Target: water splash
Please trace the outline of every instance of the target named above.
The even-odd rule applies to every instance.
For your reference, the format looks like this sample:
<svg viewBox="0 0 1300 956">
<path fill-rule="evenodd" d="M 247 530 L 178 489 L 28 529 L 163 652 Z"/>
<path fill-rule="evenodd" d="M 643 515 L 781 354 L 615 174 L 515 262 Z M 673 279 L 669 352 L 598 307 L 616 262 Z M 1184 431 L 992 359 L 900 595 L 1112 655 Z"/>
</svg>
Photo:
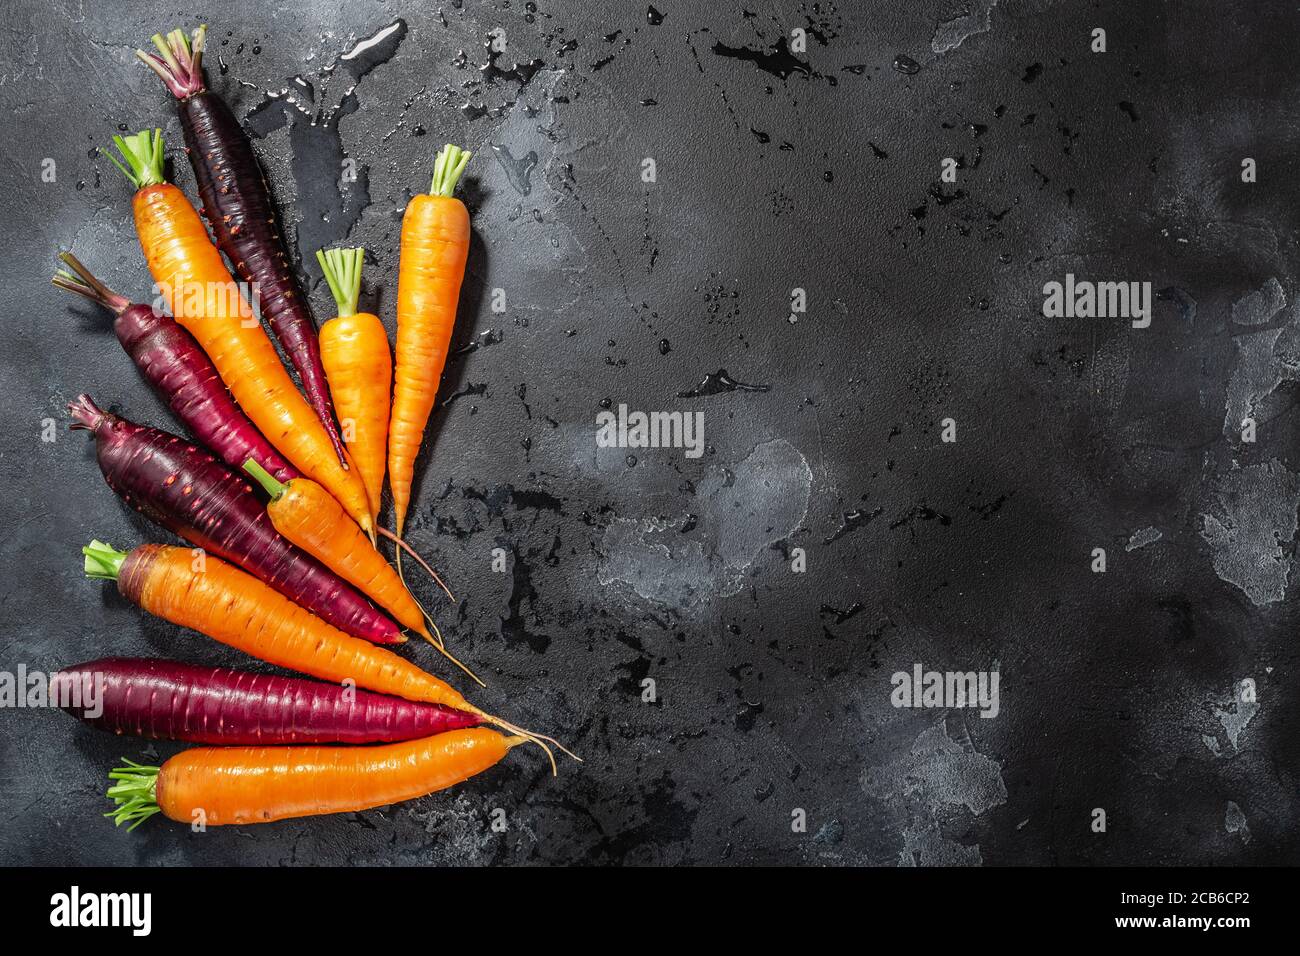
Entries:
<svg viewBox="0 0 1300 956">
<path fill-rule="evenodd" d="M 531 191 L 531 175 L 538 162 L 538 153 L 532 150 L 517 160 L 507 147 L 503 145 L 492 143 L 491 147 L 499 163 L 505 172 L 508 180 L 517 193 L 522 196 L 528 196 Z"/>
<path fill-rule="evenodd" d="M 263 99 L 245 116 L 245 126 L 252 138 L 263 138 L 287 126 L 291 151 L 290 169 L 298 188 L 295 204 L 300 216 L 295 235 L 299 262 L 311 261 L 313 251 L 344 239 L 369 202 L 368 175 L 364 166 L 349 167 L 354 175 L 345 177 L 345 157 L 338 122 L 358 109 L 357 86 L 371 71 L 392 59 L 408 33 L 406 21 L 398 19 L 356 43 L 310 79 L 302 75 L 291 78 L 283 89 L 263 92 Z M 347 85 L 338 89 L 339 78 Z"/>
<path fill-rule="evenodd" d="M 709 396 L 729 392 L 741 391 L 752 392 L 769 392 L 772 386 L 764 384 L 751 384 L 738 381 L 731 377 L 726 369 L 720 369 L 716 372 L 706 374 L 701 383 L 693 388 L 678 393 L 677 397 L 682 398 Z"/>
<path fill-rule="evenodd" d="M 781 37 L 771 50 L 761 49 L 757 50 L 747 47 L 733 47 L 716 41 L 711 51 L 719 57 L 740 59 L 751 62 L 759 69 L 783 80 L 796 72 L 806 75 L 814 75 L 810 64 L 797 57 L 791 52 L 785 38 Z"/>
</svg>

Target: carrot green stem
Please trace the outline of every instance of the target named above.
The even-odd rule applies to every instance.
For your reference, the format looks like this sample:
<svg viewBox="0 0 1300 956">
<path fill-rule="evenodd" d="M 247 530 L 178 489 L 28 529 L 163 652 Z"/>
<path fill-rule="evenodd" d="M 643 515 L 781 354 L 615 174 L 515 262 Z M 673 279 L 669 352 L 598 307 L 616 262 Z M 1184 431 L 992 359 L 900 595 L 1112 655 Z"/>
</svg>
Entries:
<svg viewBox="0 0 1300 956">
<path fill-rule="evenodd" d="M 194 31 L 192 39 L 179 29 L 170 31 L 165 37 L 159 33 L 150 38 L 158 53 L 136 50 L 136 57 L 157 74 L 172 93 L 179 99 L 184 99 L 206 89 L 202 69 L 202 56 L 205 46 L 206 24 Z"/>
<path fill-rule="evenodd" d="M 104 153 L 138 189 L 165 182 L 164 167 L 164 150 L 161 128 L 140 132 L 128 137 L 114 135 L 113 140 L 126 165 L 109 153 Z"/>
<path fill-rule="evenodd" d="M 430 191 L 430 195 L 451 196 L 463 171 L 472 155 L 471 153 L 451 144 L 446 144 L 436 157 L 434 174 Z"/>
<path fill-rule="evenodd" d="M 103 815 L 114 820 L 116 826 L 130 822 L 129 831 L 134 829 L 150 817 L 161 811 L 157 801 L 157 781 L 161 767 L 141 765 L 123 757 L 124 766 L 116 768 L 108 774 L 110 781 L 114 781 L 106 791 L 106 795 L 115 801 L 117 807 Z"/>
<path fill-rule="evenodd" d="M 276 479 L 257 462 L 250 458 L 242 466 L 245 471 L 249 473 L 270 496 L 273 500 L 281 498 L 287 487 Z"/>
<path fill-rule="evenodd" d="M 129 301 L 124 297 L 115 293 L 101 282 L 78 260 L 69 252 L 64 251 L 59 257 L 71 270 L 58 269 L 52 281 L 55 286 L 76 293 L 109 309 L 119 315 L 130 305 Z"/>
<path fill-rule="evenodd" d="M 94 579 L 117 580 L 123 563 L 127 557 L 127 553 L 115 550 L 111 545 L 93 539 L 91 544 L 81 549 L 85 557 L 84 568 L 87 577 Z"/>
<path fill-rule="evenodd" d="M 337 306 L 339 317 L 355 315 L 360 291 L 360 281 L 365 252 L 364 248 L 346 249 L 318 250 L 316 255 Z"/>
</svg>

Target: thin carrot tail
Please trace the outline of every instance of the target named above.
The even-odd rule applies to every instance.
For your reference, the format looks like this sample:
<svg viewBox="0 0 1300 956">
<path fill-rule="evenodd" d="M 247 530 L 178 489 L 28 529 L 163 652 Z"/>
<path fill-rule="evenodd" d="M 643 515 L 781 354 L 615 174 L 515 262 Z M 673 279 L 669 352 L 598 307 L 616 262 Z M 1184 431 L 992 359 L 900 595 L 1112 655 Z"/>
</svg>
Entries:
<svg viewBox="0 0 1300 956">
<path fill-rule="evenodd" d="M 512 734 L 516 735 L 540 747 L 546 754 L 551 765 L 553 777 L 558 775 L 558 769 L 550 744 L 577 762 L 582 763 L 582 759 L 552 737 L 529 731 L 503 719 L 487 713 L 471 705 L 469 710 L 486 721 Z"/>
<path fill-rule="evenodd" d="M 470 669 L 446 649 L 440 631 L 435 623 L 430 620 L 433 630 L 438 635 L 436 640 L 430 635 L 423 635 L 427 641 L 449 660 L 458 667 L 481 687 L 486 687 L 485 683 Z"/>
<path fill-rule="evenodd" d="M 417 551 L 396 534 L 384 527 L 377 526 L 378 534 L 394 542 L 397 549 L 397 563 L 399 574 L 401 576 L 401 552 L 406 550 L 430 576 L 448 596 L 452 603 L 457 603 L 454 595 L 433 568 L 421 557 Z"/>
<path fill-rule="evenodd" d="M 440 630 L 432 617 L 418 600 L 412 594 L 412 600 L 414 600 L 429 628 L 431 628 L 434 635 L 440 648 L 445 650 L 445 641 Z"/>
</svg>

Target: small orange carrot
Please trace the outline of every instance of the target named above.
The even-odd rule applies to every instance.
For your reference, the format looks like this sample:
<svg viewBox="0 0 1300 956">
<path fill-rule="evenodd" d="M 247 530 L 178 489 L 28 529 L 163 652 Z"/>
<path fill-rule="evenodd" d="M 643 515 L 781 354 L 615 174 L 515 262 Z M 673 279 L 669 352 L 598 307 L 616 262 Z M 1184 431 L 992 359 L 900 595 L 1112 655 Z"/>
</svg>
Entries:
<svg viewBox="0 0 1300 956">
<path fill-rule="evenodd" d="M 192 549 L 146 543 L 125 554 L 97 541 L 82 549 L 88 577 L 116 580 L 119 592 L 130 602 L 159 617 L 208 636 L 269 663 L 337 683 L 351 681 L 355 687 L 468 711 L 503 729 L 538 742 L 551 739 L 524 731 L 475 707 L 448 684 L 388 650 L 335 629 L 247 573 L 209 554 L 196 570 Z"/>
<path fill-rule="evenodd" d="M 317 250 L 316 255 L 337 306 L 338 315 L 321 326 L 319 335 L 320 351 L 333 403 L 342 427 L 344 440 L 366 487 L 372 517 L 378 518 L 385 470 L 392 376 L 392 361 L 387 334 L 379 318 L 373 314 L 356 312 L 365 249 Z"/>
<path fill-rule="evenodd" d="M 311 479 L 299 478 L 280 483 L 254 460 L 250 458 L 243 467 L 270 496 L 267 512 L 276 531 L 290 542 L 314 557 L 391 614 L 403 626 L 420 634 L 483 687 L 482 681 L 435 640 L 425 623 L 425 614 L 398 575 L 354 522 L 350 521 L 335 499 Z"/>
<path fill-rule="evenodd" d="M 156 130 L 114 140 L 127 165 L 112 159 L 137 188 L 132 204 L 139 241 L 157 286 L 167 298 L 173 317 L 197 339 L 241 408 L 270 442 L 299 470 L 328 489 L 367 532 L 373 528 L 365 487 L 357 471 L 342 465 L 319 417 L 298 391 L 210 238 L 199 216 L 182 192 L 164 179 L 162 131 Z"/>
<path fill-rule="evenodd" d="M 158 766 L 143 766 L 130 761 L 111 772 L 107 796 L 115 801 L 116 809 L 106 814 L 118 825 L 130 822 L 132 829 L 158 812 L 175 821 L 190 824 L 200 820 L 207 826 L 265 823 L 290 818 L 372 809 L 412 799 L 451 787 L 494 766 L 515 746 L 527 740 L 520 736 L 507 737 L 488 729 L 474 728 L 388 745 L 360 747 L 334 746 L 209 747 L 185 750 Z"/>
<path fill-rule="evenodd" d="M 396 533 L 401 538 L 408 509 L 415 464 L 447 358 L 470 242 L 469 214 L 463 203 L 451 195 L 471 154 L 449 144 L 437 155 L 431 191 L 412 198 L 403 217 L 398 291 L 395 381 L 388 447 L 388 473 L 394 501 Z"/>
</svg>

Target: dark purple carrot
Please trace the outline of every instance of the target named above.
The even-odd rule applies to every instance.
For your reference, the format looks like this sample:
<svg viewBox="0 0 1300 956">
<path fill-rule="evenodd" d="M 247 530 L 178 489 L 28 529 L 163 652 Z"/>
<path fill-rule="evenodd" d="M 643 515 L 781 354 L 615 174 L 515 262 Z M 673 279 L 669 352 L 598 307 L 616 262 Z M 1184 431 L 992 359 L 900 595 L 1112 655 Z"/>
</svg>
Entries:
<svg viewBox="0 0 1300 956">
<path fill-rule="evenodd" d="M 195 438 L 237 469 L 251 456 L 282 482 L 301 476 L 260 433 L 237 406 L 210 360 L 190 333 L 169 316 L 143 304 L 133 303 L 109 289 L 68 251 L 59 256 L 73 273 L 61 270 L 53 278 L 54 285 L 92 300 L 115 314 L 114 330 L 120 343 L 145 378 Z"/>
<path fill-rule="evenodd" d="M 67 667 L 51 679 L 50 698 L 66 712 L 95 727 L 121 735 L 225 745 L 262 745 L 336 743 L 358 744 L 410 740 L 482 724 L 479 716 L 438 704 L 413 701 L 350 687 L 297 678 L 202 666 L 161 659 L 111 657 Z"/>
<path fill-rule="evenodd" d="M 247 136 L 223 99 L 207 89 L 201 63 L 206 27 L 201 25 L 194 33 L 192 42 L 180 29 L 151 37 L 158 54 L 137 50 L 137 56 L 159 76 L 176 98 L 188 155 L 193 168 L 204 216 L 217 244 L 243 281 L 249 283 L 257 296 L 260 309 L 298 373 L 307 396 L 324 425 L 344 468 L 349 467 L 336 423 L 319 348 L 317 330 L 285 246 L 265 176 Z"/>
<path fill-rule="evenodd" d="M 92 432 L 96 440 L 97 460 L 108 485 L 128 504 L 154 522 L 207 551 L 236 564 L 308 611 L 348 634 L 378 643 L 396 643 L 406 640 L 395 623 L 372 606 L 359 592 L 275 531 L 266 510 L 249 483 L 207 451 L 163 430 L 133 423 L 98 408 L 85 393 L 67 406 L 76 424 Z"/>
</svg>

